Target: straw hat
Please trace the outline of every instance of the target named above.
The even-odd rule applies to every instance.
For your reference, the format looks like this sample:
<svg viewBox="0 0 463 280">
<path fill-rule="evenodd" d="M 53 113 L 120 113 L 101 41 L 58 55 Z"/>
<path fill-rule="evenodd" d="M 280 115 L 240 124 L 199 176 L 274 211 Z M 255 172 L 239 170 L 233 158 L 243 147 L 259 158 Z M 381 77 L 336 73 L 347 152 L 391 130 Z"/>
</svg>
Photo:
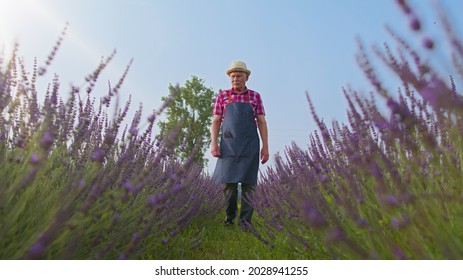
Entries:
<svg viewBox="0 0 463 280">
<path fill-rule="evenodd" d="M 251 72 L 247 67 L 245 63 L 242 61 L 234 61 L 233 63 L 232 61 L 230 68 L 226 71 L 227 75 L 230 75 L 230 73 L 235 72 L 243 72 L 250 76 Z"/>
</svg>

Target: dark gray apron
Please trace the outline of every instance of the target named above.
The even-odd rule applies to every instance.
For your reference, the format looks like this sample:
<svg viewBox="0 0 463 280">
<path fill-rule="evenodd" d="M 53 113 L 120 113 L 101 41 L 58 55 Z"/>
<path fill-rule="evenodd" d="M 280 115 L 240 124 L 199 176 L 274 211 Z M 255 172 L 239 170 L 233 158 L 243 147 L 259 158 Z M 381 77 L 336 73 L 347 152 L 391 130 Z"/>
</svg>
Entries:
<svg viewBox="0 0 463 280">
<path fill-rule="evenodd" d="M 242 183 L 256 185 L 259 165 L 259 153 L 260 145 L 255 118 L 254 111 L 250 103 L 240 102 L 232 102 L 227 105 L 222 126 L 222 131 L 220 145 L 220 156 L 217 161 L 216 167 L 212 178 L 215 183 Z"/>
</svg>

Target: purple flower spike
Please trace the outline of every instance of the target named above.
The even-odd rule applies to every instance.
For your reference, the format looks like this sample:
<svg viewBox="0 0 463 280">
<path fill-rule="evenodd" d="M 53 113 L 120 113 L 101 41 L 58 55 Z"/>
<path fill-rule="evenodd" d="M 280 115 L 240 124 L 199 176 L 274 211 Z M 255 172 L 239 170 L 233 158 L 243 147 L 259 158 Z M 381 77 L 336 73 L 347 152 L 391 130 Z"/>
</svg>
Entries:
<svg viewBox="0 0 463 280">
<path fill-rule="evenodd" d="M 157 205 L 157 202 L 155 197 L 154 196 L 150 196 L 147 200 L 146 202 L 151 206 L 153 206 L 153 207 Z"/>
<path fill-rule="evenodd" d="M 40 242 L 37 242 L 31 247 L 29 251 L 29 255 L 33 258 L 36 258 L 42 254 L 45 248 L 43 244 L 39 241 Z"/>
<path fill-rule="evenodd" d="M 394 254 L 397 258 L 398 259 L 407 259 L 406 255 L 404 253 L 401 249 L 397 248 L 394 250 Z"/>
<path fill-rule="evenodd" d="M 30 163 L 34 165 L 37 165 L 39 162 L 39 158 L 37 154 L 38 153 L 33 152 L 31 155 L 30 159 Z"/>
<path fill-rule="evenodd" d="M 155 121 L 156 117 L 156 116 L 157 115 L 153 114 L 149 116 L 148 119 L 149 122 L 152 123 Z"/>
<path fill-rule="evenodd" d="M 430 50 L 434 48 L 434 42 L 431 38 L 428 37 L 424 38 L 423 43 L 423 44 L 425 48 Z"/>
<path fill-rule="evenodd" d="M 40 141 L 40 146 L 46 150 L 47 150 L 52 146 L 53 142 L 53 136 L 48 129 L 43 135 Z"/>
<path fill-rule="evenodd" d="M 390 98 L 389 100 L 388 98 L 387 105 L 390 109 L 392 113 L 399 113 L 401 109 L 401 107 L 397 102 Z"/>
<path fill-rule="evenodd" d="M 434 107 L 437 107 L 439 102 L 439 98 L 438 94 L 435 89 L 429 86 L 428 86 L 424 88 L 423 88 L 420 93 L 429 104 Z"/>
<path fill-rule="evenodd" d="M 414 16 L 411 16 L 410 23 L 410 28 L 411 26 L 412 30 L 417 31 L 421 30 L 421 23 L 419 19 Z"/>
<path fill-rule="evenodd" d="M 136 136 L 138 133 L 138 129 L 134 128 L 131 128 L 129 131 L 130 134 L 134 136 Z"/>
<path fill-rule="evenodd" d="M 325 175 L 321 175 L 320 177 L 320 181 L 323 183 L 327 182 L 328 180 L 329 182 L 329 177 Z"/>
<path fill-rule="evenodd" d="M 131 242 L 135 243 L 139 241 L 140 239 L 140 234 L 138 233 L 134 233 L 132 237 L 132 241 Z"/>
<path fill-rule="evenodd" d="M 394 206 L 398 206 L 399 204 L 399 199 L 395 196 L 388 194 L 390 195 L 385 195 L 382 199 L 387 205 Z"/>
<path fill-rule="evenodd" d="M 408 5 L 406 0 L 397 0 L 397 2 L 402 9 L 406 14 L 410 14 L 412 11 L 410 7 Z"/>
<path fill-rule="evenodd" d="M 324 227 L 326 225 L 326 221 L 323 216 L 322 213 L 315 208 L 310 201 L 306 201 L 305 205 L 304 206 L 304 212 L 302 213 L 302 217 L 307 221 L 312 228 L 317 229 Z"/>
<path fill-rule="evenodd" d="M 134 188 L 130 181 L 126 181 L 123 185 L 124 187 L 127 191 L 131 192 L 135 189 Z"/>
<path fill-rule="evenodd" d="M 392 228 L 397 229 L 403 228 L 403 227 L 407 226 L 410 222 L 410 218 L 407 216 L 403 217 L 392 217 L 390 221 Z"/>
<path fill-rule="evenodd" d="M 106 96 L 102 98 L 102 103 L 105 105 L 109 105 L 111 100 L 109 96 Z"/>
<path fill-rule="evenodd" d="M 158 194 L 155 196 L 153 195 L 148 198 L 146 202 L 148 202 L 146 203 L 153 207 L 156 207 L 163 198 L 163 195 L 162 194 Z"/>
<path fill-rule="evenodd" d="M 100 162 L 103 162 L 104 158 L 104 153 L 101 149 L 97 149 L 93 154 L 92 156 L 92 160 Z"/>
</svg>

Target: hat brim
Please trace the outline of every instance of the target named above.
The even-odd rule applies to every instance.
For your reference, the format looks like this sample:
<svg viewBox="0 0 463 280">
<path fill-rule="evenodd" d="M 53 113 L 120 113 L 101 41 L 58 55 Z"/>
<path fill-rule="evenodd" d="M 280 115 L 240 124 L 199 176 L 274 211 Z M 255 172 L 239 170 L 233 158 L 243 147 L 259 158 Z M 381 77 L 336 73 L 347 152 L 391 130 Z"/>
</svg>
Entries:
<svg viewBox="0 0 463 280">
<path fill-rule="evenodd" d="M 233 72 L 243 72 L 247 74 L 249 77 L 251 73 L 251 71 L 250 70 L 241 68 L 233 68 L 228 70 L 227 69 L 226 74 L 229 75 Z"/>
</svg>

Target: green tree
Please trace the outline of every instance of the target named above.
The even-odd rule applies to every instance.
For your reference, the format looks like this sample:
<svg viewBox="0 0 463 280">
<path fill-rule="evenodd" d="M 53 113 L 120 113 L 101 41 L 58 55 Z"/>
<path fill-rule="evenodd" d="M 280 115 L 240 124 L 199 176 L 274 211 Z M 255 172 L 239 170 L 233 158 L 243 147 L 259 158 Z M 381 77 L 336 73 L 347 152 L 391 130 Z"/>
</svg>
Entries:
<svg viewBox="0 0 463 280">
<path fill-rule="evenodd" d="M 205 157 L 205 153 L 210 143 L 210 130 L 214 91 L 204 85 L 204 80 L 192 75 L 191 80 L 187 80 L 184 86 L 174 85 L 169 85 L 170 95 L 161 99 L 164 101 L 171 99 L 166 111 L 167 120 L 158 122 L 160 130 L 159 136 L 163 138 L 168 137 L 168 133 L 173 130 L 178 131 L 174 139 L 169 139 L 174 141 L 174 150 L 172 156 L 183 161 L 192 156 L 194 161 L 204 167 L 208 160 Z"/>
</svg>

